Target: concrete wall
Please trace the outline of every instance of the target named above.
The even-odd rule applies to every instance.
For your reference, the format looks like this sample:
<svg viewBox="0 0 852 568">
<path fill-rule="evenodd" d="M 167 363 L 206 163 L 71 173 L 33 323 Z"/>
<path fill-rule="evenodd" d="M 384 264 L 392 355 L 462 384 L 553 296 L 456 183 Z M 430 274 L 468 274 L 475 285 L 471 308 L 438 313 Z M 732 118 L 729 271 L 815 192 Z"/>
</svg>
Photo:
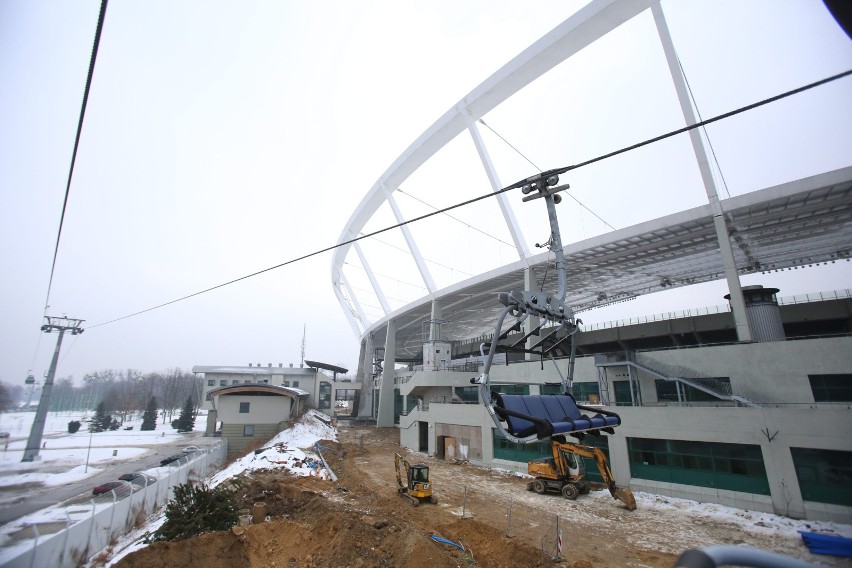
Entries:
<svg viewBox="0 0 852 568">
<path fill-rule="evenodd" d="M 222 430 L 222 436 L 227 439 L 228 447 L 228 457 L 230 458 L 243 455 L 248 451 L 248 447 L 260 443 L 264 443 L 290 426 L 285 422 L 271 424 L 254 424 L 254 436 L 244 436 L 244 424 L 237 424 L 223 423 Z"/>
<path fill-rule="evenodd" d="M 230 424 L 242 424 L 275 423 L 288 420 L 293 400 L 287 396 L 254 396 L 227 395 L 217 397 L 217 408 L 218 420 Z M 239 413 L 239 407 L 242 402 L 250 402 L 249 413 Z"/>
<path fill-rule="evenodd" d="M 852 522 L 852 508 L 802 501 L 790 448 L 813 448 L 852 452 L 852 403 L 814 403 L 808 374 L 852 373 L 852 337 L 839 337 L 769 343 L 732 345 L 640 352 L 639 360 L 649 366 L 693 372 L 696 377 L 729 377 L 733 391 L 763 404 L 756 408 L 718 405 L 690 406 L 630 406 L 608 407 L 622 416 L 622 425 L 608 438 L 612 469 L 617 483 L 638 490 L 790 516 L 847 523 Z M 631 478 L 627 447 L 627 438 L 651 438 L 758 445 L 761 449 L 771 493 L 767 496 Z M 482 405 L 431 403 L 400 418 L 400 444 L 417 451 L 420 428 L 427 427 L 429 454 L 436 454 L 438 435 L 472 436 L 470 428 L 481 431 L 481 457 L 468 456 L 472 463 L 524 472 L 527 465 L 493 459 L 492 420 Z M 539 383 L 560 381 L 552 363 L 531 362 L 491 368 L 492 383 Z M 447 391 L 446 385 L 469 386 L 469 378 L 464 373 L 434 372 L 417 374 L 405 386 L 408 391 L 423 394 L 426 401 Z M 598 371 L 591 356 L 578 358 L 574 381 L 598 381 Z M 632 374 L 640 383 L 645 403 L 656 402 L 654 376 L 634 369 Z M 606 369 L 609 380 L 627 377 L 626 367 Z M 559 361 L 560 369 L 564 374 L 568 361 Z"/>
</svg>

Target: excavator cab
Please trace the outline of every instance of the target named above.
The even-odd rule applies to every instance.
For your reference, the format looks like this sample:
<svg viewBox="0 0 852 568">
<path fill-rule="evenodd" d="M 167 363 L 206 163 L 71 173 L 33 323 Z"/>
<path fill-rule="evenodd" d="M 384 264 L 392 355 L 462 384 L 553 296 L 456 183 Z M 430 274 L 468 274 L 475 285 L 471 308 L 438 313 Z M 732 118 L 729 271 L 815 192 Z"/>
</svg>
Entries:
<svg viewBox="0 0 852 568">
<path fill-rule="evenodd" d="M 422 501 L 427 501 L 431 503 L 437 503 L 437 499 L 432 494 L 431 484 L 429 480 L 429 467 L 423 464 L 410 465 L 399 453 L 395 453 L 395 465 L 398 483 L 399 487 L 398 491 L 400 495 L 410 501 L 415 507 Z M 402 481 L 405 476 L 405 482 Z"/>
</svg>

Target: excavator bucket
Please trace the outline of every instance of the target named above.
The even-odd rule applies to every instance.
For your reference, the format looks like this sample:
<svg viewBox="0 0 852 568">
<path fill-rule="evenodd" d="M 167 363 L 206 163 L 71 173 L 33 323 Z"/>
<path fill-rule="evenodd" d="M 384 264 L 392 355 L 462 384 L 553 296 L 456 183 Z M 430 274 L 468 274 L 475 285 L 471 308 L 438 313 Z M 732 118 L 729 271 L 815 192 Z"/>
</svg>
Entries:
<svg viewBox="0 0 852 568">
<path fill-rule="evenodd" d="M 616 488 L 613 493 L 613 497 L 618 500 L 625 504 L 628 510 L 631 511 L 636 510 L 637 507 L 635 498 L 631 490 L 628 488 L 621 487 L 623 488 Z"/>
</svg>

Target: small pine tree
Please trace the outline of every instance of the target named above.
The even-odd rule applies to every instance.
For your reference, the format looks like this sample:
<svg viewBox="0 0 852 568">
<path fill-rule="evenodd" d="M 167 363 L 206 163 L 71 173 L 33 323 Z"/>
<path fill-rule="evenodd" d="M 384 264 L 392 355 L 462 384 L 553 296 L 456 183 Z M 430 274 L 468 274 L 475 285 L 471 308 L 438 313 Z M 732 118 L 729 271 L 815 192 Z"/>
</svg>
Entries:
<svg viewBox="0 0 852 568">
<path fill-rule="evenodd" d="M 111 416 L 107 412 L 105 403 L 102 401 L 98 403 L 95 411 L 95 415 L 90 423 L 89 430 L 92 432 L 103 432 L 109 429 L 113 421 Z"/>
<path fill-rule="evenodd" d="M 194 429 L 195 415 L 194 403 L 191 397 L 189 397 L 184 404 L 179 417 L 176 422 L 176 428 L 178 432 L 190 432 Z"/>
<path fill-rule="evenodd" d="M 73 434 L 80 430 L 81 425 L 82 425 L 80 421 L 75 420 L 68 422 L 68 433 Z"/>
<path fill-rule="evenodd" d="M 157 417 L 157 402 L 156 397 L 151 397 L 147 407 L 143 415 L 143 420 L 140 430 L 147 431 L 155 430 Z"/>
<path fill-rule="evenodd" d="M 238 519 L 237 507 L 233 494 L 222 486 L 210 489 L 204 484 L 194 486 L 190 483 L 178 485 L 174 488 L 174 498 L 166 506 L 166 520 L 156 532 L 147 535 L 146 541 L 167 541 L 191 536 L 210 531 L 226 530 L 235 525 Z"/>
</svg>

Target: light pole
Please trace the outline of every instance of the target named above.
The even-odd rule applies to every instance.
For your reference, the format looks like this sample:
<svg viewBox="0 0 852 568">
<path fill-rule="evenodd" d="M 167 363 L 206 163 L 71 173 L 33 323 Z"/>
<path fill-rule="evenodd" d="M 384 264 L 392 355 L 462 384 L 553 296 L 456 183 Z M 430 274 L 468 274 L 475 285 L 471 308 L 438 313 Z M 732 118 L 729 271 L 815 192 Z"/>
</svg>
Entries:
<svg viewBox="0 0 852 568">
<path fill-rule="evenodd" d="M 84 320 L 79 319 L 61 318 L 45 316 L 47 323 L 41 327 L 42 332 L 49 333 L 54 330 L 58 330 L 59 332 L 55 349 L 49 370 L 43 386 L 41 396 L 25 451 L 21 462 L 31 462 L 38 456 L 47 413 L 50 405 L 50 398 L 64 332 L 68 330 L 73 335 L 78 335 L 84 331 L 80 326 Z"/>
<path fill-rule="evenodd" d="M 86 462 L 85 466 L 84 473 L 87 473 L 89 460 L 90 453 L 92 440 L 93 429 L 90 426 L 90 436 L 87 453 Z"/>
</svg>

